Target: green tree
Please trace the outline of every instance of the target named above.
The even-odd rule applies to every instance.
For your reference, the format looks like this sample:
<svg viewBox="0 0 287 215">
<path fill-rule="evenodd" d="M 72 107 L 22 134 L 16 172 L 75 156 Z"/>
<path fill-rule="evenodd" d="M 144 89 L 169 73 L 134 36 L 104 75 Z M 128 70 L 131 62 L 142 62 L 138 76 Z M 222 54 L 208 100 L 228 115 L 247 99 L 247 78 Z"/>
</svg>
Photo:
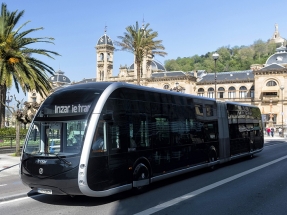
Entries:
<svg viewBox="0 0 287 215">
<path fill-rule="evenodd" d="M 165 67 L 167 71 L 179 71 L 181 70 L 181 66 L 178 64 L 176 60 L 168 60 L 166 61 L 165 62 Z"/>
<path fill-rule="evenodd" d="M 255 57 L 258 58 L 259 63 L 258 61 L 259 64 L 261 60 L 261 57 L 265 55 L 267 51 L 267 47 L 265 43 L 261 40 L 258 40 L 254 42 L 253 46 L 255 53 Z"/>
<path fill-rule="evenodd" d="M 26 30 L 21 32 L 22 28 L 27 25 L 30 21 L 26 22 L 16 29 L 19 20 L 23 17 L 24 11 L 17 12 L 19 11 L 8 12 L 6 3 L 2 3 L 0 19 L 0 102 L 0 113 L 1 127 L 4 127 L 5 109 L 3 103 L 5 103 L 7 88 L 10 88 L 14 84 L 17 91 L 21 88 L 24 93 L 25 93 L 34 89 L 42 96 L 47 95 L 51 88 L 46 71 L 52 75 L 54 74 L 54 69 L 31 55 L 36 54 L 43 55 L 53 59 L 52 55 L 59 55 L 58 53 L 42 49 L 29 48 L 28 45 L 39 43 L 53 43 L 54 38 L 46 37 L 36 38 L 28 37 L 29 34 L 36 31 L 43 30 L 43 27 Z"/>
<path fill-rule="evenodd" d="M 162 44 L 162 40 L 154 40 L 158 37 L 158 33 L 149 28 L 149 23 L 140 27 L 136 21 L 136 25 L 131 25 L 127 27 L 126 28 L 126 32 L 124 32 L 124 36 L 117 36 L 119 37 L 117 38 L 121 40 L 114 43 L 121 48 L 121 50 L 130 52 L 134 54 L 135 58 L 135 62 L 137 66 L 137 84 L 140 85 L 140 80 L 141 68 L 143 60 L 146 57 L 152 57 L 155 55 L 165 56 L 167 53 L 163 51 L 161 51 L 165 49 L 163 45 Z"/>
<path fill-rule="evenodd" d="M 250 47 L 247 47 L 240 49 L 236 55 L 235 56 L 235 57 L 238 61 L 240 64 L 241 69 L 245 70 L 250 68 L 250 65 L 254 62 L 255 50 Z"/>
<path fill-rule="evenodd" d="M 270 55 L 274 54 L 278 45 L 274 43 L 264 42 L 261 40 L 256 40 L 253 45 L 247 46 L 235 46 L 231 48 L 230 46 L 224 46 L 217 49 L 218 54 L 219 53 L 220 57 L 217 62 L 217 66 L 216 68 L 217 72 L 234 71 L 244 70 L 249 69 L 252 64 L 264 64 Z M 212 57 L 213 52 L 208 52 L 205 54 L 200 56 L 196 55 L 189 57 L 185 57 L 183 58 L 179 57 L 175 60 L 165 60 L 165 66 L 168 71 L 183 70 L 181 71 L 201 70 L 205 70 L 208 72 L 214 72 L 214 61 Z"/>
</svg>

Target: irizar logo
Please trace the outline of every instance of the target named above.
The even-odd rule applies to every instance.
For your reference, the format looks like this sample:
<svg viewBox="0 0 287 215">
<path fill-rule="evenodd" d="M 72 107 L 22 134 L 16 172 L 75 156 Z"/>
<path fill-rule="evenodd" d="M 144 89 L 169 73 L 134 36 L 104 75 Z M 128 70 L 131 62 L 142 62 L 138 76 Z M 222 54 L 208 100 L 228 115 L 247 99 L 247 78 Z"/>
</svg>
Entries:
<svg viewBox="0 0 287 215">
<path fill-rule="evenodd" d="M 39 174 L 43 174 L 43 168 L 40 168 L 39 170 Z"/>
<path fill-rule="evenodd" d="M 38 159 L 34 162 L 37 164 L 46 164 L 47 162 L 47 160 L 44 160 Z"/>
</svg>

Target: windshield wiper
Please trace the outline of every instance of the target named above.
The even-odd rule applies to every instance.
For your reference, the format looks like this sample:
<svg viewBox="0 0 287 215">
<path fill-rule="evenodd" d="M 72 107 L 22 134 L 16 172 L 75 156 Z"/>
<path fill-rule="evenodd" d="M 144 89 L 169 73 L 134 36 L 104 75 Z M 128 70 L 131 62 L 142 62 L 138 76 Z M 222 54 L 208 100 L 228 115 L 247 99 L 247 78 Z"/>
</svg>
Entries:
<svg viewBox="0 0 287 215">
<path fill-rule="evenodd" d="M 58 159 L 62 161 L 66 164 L 70 166 L 72 165 L 72 163 L 61 157 L 57 154 L 46 152 L 45 151 L 44 154 L 51 155 L 55 155 Z M 43 154 L 41 151 L 39 154 L 39 155 Z"/>
<path fill-rule="evenodd" d="M 61 157 L 57 154 L 54 154 L 58 159 L 62 161 L 66 164 L 70 166 L 72 165 L 72 163 Z"/>
</svg>

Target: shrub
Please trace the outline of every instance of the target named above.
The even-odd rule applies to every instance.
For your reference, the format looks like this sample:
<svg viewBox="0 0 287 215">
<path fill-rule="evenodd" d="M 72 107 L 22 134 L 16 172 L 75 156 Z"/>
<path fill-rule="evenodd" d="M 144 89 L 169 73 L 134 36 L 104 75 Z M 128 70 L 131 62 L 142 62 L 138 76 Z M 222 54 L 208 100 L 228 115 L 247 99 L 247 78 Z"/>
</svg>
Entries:
<svg viewBox="0 0 287 215">
<path fill-rule="evenodd" d="M 7 136 L 15 136 L 16 134 L 16 129 L 14 128 L 0 128 L 0 137 Z M 20 129 L 20 134 L 21 136 L 25 136 L 28 130 L 26 129 Z"/>
</svg>

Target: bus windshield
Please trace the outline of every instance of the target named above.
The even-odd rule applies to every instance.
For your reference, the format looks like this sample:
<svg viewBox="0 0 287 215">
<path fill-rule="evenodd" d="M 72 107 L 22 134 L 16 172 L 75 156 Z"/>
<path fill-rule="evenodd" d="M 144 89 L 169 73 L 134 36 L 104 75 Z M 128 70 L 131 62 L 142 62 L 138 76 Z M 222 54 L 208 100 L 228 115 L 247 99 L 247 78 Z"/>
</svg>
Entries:
<svg viewBox="0 0 287 215">
<path fill-rule="evenodd" d="M 64 121 L 59 122 L 55 121 L 43 122 L 33 121 L 32 128 L 27 135 L 26 144 L 23 152 L 31 155 L 45 156 L 67 155 L 71 155 L 80 153 L 83 145 L 85 131 L 87 126 L 87 120 L 76 120 L 74 121 Z"/>
</svg>

